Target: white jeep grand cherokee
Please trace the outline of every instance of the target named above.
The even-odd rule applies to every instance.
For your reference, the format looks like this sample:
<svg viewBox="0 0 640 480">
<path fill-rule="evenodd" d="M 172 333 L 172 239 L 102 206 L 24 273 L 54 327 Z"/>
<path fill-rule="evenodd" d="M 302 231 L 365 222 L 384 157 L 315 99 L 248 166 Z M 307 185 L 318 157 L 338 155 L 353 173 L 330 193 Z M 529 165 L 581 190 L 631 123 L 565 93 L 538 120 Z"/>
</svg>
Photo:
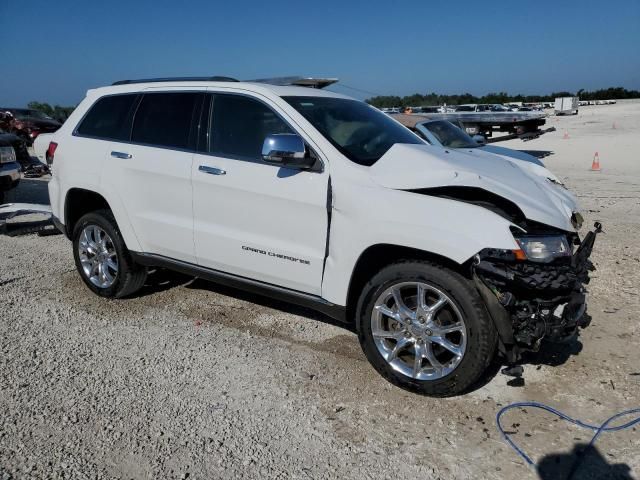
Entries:
<svg viewBox="0 0 640 480">
<path fill-rule="evenodd" d="M 76 265 L 85 284 L 98 295 L 123 298 L 143 287 L 148 267 L 164 267 L 307 306 L 354 325 L 366 357 L 383 377 L 406 389 L 433 396 L 457 395 L 475 386 L 498 352 L 507 364 L 516 364 L 523 350 L 536 350 L 543 338 L 567 338 L 588 324 L 584 287 L 591 264 L 588 260 L 598 228 L 581 242 L 576 232 L 582 221 L 572 196 L 561 186 L 500 157 L 482 158 L 430 146 L 403 126 L 367 104 L 335 93 L 301 87 L 277 86 L 216 78 L 127 81 L 90 91 L 74 113 L 52 137 L 46 154 L 54 166 L 49 189 L 55 221 L 72 241 Z"/>
</svg>

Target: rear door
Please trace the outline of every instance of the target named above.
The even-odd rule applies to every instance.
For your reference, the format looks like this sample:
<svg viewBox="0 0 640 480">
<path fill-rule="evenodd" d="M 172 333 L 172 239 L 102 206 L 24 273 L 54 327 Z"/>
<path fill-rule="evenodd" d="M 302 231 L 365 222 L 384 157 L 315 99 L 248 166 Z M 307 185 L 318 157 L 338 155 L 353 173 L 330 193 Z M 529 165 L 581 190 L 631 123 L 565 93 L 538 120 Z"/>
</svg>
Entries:
<svg viewBox="0 0 640 480">
<path fill-rule="evenodd" d="M 144 252 L 156 254 L 193 263 L 196 261 L 193 240 L 193 217 L 191 171 L 197 133 L 197 122 L 205 92 L 191 91 L 144 92 L 136 109 L 128 142 L 112 143 L 109 149 L 106 165 L 112 172 L 102 177 L 112 182 L 111 188 L 119 192 L 138 240 Z"/>
<path fill-rule="evenodd" d="M 194 241 L 198 263 L 203 266 L 307 293 L 320 294 L 328 225 L 327 200 L 329 174 L 325 165 L 324 172 L 301 171 L 264 164 L 261 158 L 262 145 L 266 135 L 278 133 L 304 133 L 293 129 L 291 120 L 284 113 L 260 98 L 243 94 L 215 93 L 212 97 L 204 123 L 209 125 L 202 152 L 195 155 L 193 166 Z"/>
</svg>

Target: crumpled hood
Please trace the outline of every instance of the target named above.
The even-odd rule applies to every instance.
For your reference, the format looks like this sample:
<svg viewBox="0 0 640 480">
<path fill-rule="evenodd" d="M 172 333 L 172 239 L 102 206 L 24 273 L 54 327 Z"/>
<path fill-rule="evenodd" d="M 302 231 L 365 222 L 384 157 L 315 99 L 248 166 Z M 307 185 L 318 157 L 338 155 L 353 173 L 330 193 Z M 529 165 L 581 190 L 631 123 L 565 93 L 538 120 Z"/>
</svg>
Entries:
<svg viewBox="0 0 640 480">
<path fill-rule="evenodd" d="M 577 207 L 570 192 L 562 193 L 563 187 L 553 184 L 546 179 L 522 168 L 516 163 L 495 155 L 479 156 L 424 145 L 395 144 L 387 153 L 370 168 L 370 175 L 374 182 L 386 188 L 405 190 L 451 186 L 461 186 L 481 188 L 507 199 L 516 204 L 528 219 L 568 231 L 574 230 L 571 220 L 572 213 Z"/>
</svg>

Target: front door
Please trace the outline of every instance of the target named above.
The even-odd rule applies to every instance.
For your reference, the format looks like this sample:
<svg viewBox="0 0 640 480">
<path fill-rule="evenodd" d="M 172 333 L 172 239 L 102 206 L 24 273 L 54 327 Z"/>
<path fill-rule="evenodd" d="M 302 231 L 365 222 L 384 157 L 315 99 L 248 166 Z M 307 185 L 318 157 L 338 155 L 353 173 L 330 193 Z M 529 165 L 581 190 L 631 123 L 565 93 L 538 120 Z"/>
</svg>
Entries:
<svg viewBox="0 0 640 480">
<path fill-rule="evenodd" d="M 328 224 L 327 206 L 328 170 L 320 173 L 284 168 L 265 164 L 261 159 L 262 144 L 267 135 L 275 133 L 297 133 L 289 125 L 283 112 L 277 112 L 257 98 L 241 94 L 216 94 L 211 97 L 212 103 L 207 121 L 208 134 L 204 152 L 195 154 L 193 165 L 194 242 L 198 263 L 203 266 L 307 293 L 320 294 Z"/>
</svg>

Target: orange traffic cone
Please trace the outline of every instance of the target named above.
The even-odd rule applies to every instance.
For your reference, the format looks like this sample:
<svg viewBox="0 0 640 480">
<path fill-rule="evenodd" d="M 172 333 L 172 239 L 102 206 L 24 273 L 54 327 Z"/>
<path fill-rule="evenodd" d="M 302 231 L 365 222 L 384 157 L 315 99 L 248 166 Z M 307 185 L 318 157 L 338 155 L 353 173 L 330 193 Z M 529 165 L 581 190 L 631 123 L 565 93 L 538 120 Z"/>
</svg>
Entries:
<svg viewBox="0 0 640 480">
<path fill-rule="evenodd" d="M 568 131 L 565 131 L 564 136 L 563 134 L 563 139 L 569 139 L 569 136 Z"/>
<path fill-rule="evenodd" d="M 599 156 L 598 152 L 595 152 L 594 157 L 592 162 L 591 171 L 601 171 Z"/>
</svg>

